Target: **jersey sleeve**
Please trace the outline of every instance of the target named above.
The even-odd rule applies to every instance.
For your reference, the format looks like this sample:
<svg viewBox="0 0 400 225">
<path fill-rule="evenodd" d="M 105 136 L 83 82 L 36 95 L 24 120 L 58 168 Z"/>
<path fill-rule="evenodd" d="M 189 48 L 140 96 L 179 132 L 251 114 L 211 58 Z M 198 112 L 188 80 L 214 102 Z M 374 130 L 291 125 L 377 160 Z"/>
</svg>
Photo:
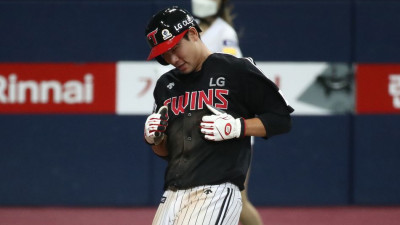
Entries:
<svg viewBox="0 0 400 225">
<path fill-rule="evenodd" d="M 243 76 L 244 80 L 242 82 L 246 89 L 244 98 L 246 106 L 250 112 L 254 113 L 262 122 L 266 130 L 267 136 L 266 138 L 279 134 L 288 132 L 291 128 L 291 119 L 290 115 L 294 110 L 285 99 L 282 93 L 276 85 L 264 75 L 264 74 L 254 63 L 251 58 L 246 58 L 245 61 L 246 75 Z"/>
</svg>

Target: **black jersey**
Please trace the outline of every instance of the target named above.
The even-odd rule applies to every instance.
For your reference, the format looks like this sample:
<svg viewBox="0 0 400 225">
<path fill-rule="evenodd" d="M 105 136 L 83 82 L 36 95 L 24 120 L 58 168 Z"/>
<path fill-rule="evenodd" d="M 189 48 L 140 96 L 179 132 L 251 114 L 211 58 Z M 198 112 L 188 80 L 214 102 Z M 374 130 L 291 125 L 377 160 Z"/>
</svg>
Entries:
<svg viewBox="0 0 400 225">
<path fill-rule="evenodd" d="M 212 114 L 205 105 L 210 104 L 226 112 L 236 118 L 242 117 L 245 119 L 259 117 L 265 126 L 267 133 L 267 137 L 288 131 L 290 127 L 290 114 L 293 110 L 285 101 L 276 85 L 271 81 L 252 63 L 251 59 L 239 58 L 226 54 L 214 53 L 205 60 L 200 71 L 187 74 L 183 74 L 174 69 L 162 75 L 159 79 L 154 90 L 155 106 L 155 111 L 163 105 L 167 105 L 169 118 L 167 130 L 166 129 L 168 154 L 166 158 L 168 162 L 165 178 L 165 188 L 173 186 L 179 189 L 183 189 L 203 185 L 208 185 L 230 182 L 236 185 L 243 191 L 245 178 L 250 162 L 251 152 L 250 136 L 238 139 L 232 139 L 218 142 L 206 140 L 200 130 L 200 123 L 203 116 Z"/>
</svg>

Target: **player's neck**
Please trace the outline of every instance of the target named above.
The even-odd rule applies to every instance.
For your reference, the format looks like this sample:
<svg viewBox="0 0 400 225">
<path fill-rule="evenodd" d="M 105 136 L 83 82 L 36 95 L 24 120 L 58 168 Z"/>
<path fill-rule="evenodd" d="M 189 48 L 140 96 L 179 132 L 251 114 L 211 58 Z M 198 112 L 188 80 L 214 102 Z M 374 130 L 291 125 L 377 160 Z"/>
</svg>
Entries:
<svg viewBox="0 0 400 225">
<path fill-rule="evenodd" d="M 199 55 L 198 62 L 199 62 L 198 65 L 195 70 L 197 72 L 201 70 L 202 68 L 202 66 L 204 62 L 212 53 L 206 46 L 202 41 L 201 44 L 201 50 Z"/>
</svg>

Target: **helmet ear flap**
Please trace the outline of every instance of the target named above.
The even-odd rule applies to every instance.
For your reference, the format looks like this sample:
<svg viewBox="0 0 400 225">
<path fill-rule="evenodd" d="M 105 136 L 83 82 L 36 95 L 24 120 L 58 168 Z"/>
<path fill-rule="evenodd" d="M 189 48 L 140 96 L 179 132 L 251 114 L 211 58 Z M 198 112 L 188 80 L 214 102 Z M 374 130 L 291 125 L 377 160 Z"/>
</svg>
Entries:
<svg viewBox="0 0 400 225">
<path fill-rule="evenodd" d="M 168 64 L 162 56 L 158 56 L 154 58 L 162 65 L 169 65 L 169 62 Z"/>
</svg>

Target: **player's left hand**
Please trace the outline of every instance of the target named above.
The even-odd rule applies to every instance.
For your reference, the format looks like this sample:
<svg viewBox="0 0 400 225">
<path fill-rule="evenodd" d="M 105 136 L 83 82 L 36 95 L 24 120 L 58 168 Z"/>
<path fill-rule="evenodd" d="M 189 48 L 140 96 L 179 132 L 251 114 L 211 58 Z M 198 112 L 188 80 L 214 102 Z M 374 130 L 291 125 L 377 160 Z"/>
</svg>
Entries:
<svg viewBox="0 0 400 225">
<path fill-rule="evenodd" d="M 149 116 L 148 117 L 145 123 L 144 132 L 144 137 L 147 143 L 151 145 L 157 145 L 161 143 L 164 138 L 165 134 L 163 133 L 166 131 L 168 124 L 168 110 L 167 106 L 162 106 L 157 113 L 154 113 Z"/>
<path fill-rule="evenodd" d="M 215 115 L 203 116 L 200 125 L 202 134 L 205 134 L 205 139 L 215 141 L 220 141 L 235 138 L 244 137 L 244 130 L 245 126 L 243 118 L 239 118 L 235 119 L 230 115 L 215 108 L 213 106 L 207 105 L 208 109 Z"/>
</svg>

